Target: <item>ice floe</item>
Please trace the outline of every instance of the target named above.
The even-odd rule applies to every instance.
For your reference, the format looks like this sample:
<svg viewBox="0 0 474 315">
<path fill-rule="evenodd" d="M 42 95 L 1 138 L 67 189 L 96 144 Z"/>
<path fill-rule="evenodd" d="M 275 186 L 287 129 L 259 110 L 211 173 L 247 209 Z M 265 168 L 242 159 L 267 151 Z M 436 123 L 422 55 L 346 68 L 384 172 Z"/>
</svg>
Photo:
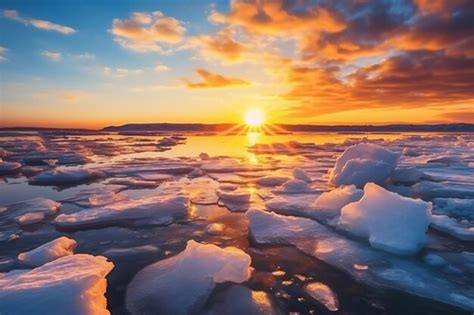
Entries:
<svg viewBox="0 0 474 315">
<path fill-rule="evenodd" d="M 445 215 L 432 215 L 431 222 L 431 227 L 437 230 L 447 233 L 456 238 L 461 240 L 470 241 L 474 241 L 474 224 L 466 223 L 462 223 L 453 218 L 451 218 Z"/>
<path fill-rule="evenodd" d="M 311 178 L 306 171 L 300 168 L 294 168 L 292 172 L 292 174 L 295 180 L 296 179 L 301 180 L 308 183 L 312 182 L 312 180 Z"/>
<path fill-rule="evenodd" d="M 272 187 L 279 186 L 290 180 L 290 178 L 285 176 L 275 176 L 269 175 L 267 176 L 261 177 L 256 180 L 256 184 L 266 187 Z"/>
<path fill-rule="evenodd" d="M 97 179 L 105 176 L 102 172 L 84 168 L 64 168 L 44 172 L 37 175 L 29 178 L 28 181 L 31 185 L 70 185 Z"/>
<path fill-rule="evenodd" d="M 373 183 L 367 183 L 364 187 L 364 195 L 359 201 L 351 203 L 341 209 L 340 223 L 342 227 L 351 233 L 360 237 L 367 238 L 373 247 L 397 254 L 413 254 L 423 247 L 426 241 L 426 232 L 430 222 L 432 205 L 427 202 L 404 197 L 389 191 Z"/>
<path fill-rule="evenodd" d="M 382 183 L 389 177 L 396 166 L 399 158 L 399 154 L 374 144 L 368 143 L 361 143 L 347 148 L 342 155 L 337 158 L 334 168 L 330 172 L 329 183 L 335 186 L 355 184 L 359 189 L 369 182 Z"/>
<path fill-rule="evenodd" d="M 4 175 L 14 173 L 20 171 L 22 164 L 21 164 L 17 162 L 9 162 L 3 161 L 0 157 L 0 175 Z"/>
<path fill-rule="evenodd" d="M 248 189 L 238 187 L 240 186 L 229 184 L 224 184 L 219 186 L 219 187 L 216 191 L 217 196 L 221 199 L 227 201 L 234 203 L 249 203 L 250 201 L 251 195 L 251 191 Z"/>
<path fill-rule="evenodd" d="M 184 314 L 197 313 L 203 307 L 216 284 L 228 281 L 238 283 L 246 281 L 250 276 L 251 272 L 250 268 L 251 258 L 241 250 L 233 247 L 221 248 L 211 244 L 205 245 L 189 240 L 184 251 L 175 256 L 151 265 L 138 272 L 128 286 L 126 296 L 126 305 L 131 314 L 155 314 L 159 313 L 170 314 Z"/>
<path fill-rule="evenodd" d="M 188 195 L 184 193 L 179 192 L 172 194 L 156 195 L 144 197 L 117 202 L 101 207 L 90 208 L 70 214 L 62 214 L 55 218 L 55 222 L 58 226 L 63 227 L 77 228 L 82 227 L 112 224 L 117 223 L 128 223 L 139 222 L 145 225 L 168 225 L 177 219 L 186 217 L 188 213 L 189 199 Z"/>
<path fill-rule="evenodd" d="M 342 208 L 348 204 L 360 200 L 364 194 L 362 190 L 358 189 L 353 185 L 348 186 L 342 186 L 327 192 L 322 193 L 315 202 L 313 206 L 318 212 L 323 212 L 330 216 L 335 216 L 339 215 Z"/>
<path fill-rule="evenodd" d="M 265 292 L 252 290 L 242 285 L 232 285 L 232 286 L 215 295 L 214 302 L 210 310 L 204 311 L 203 314 L 210 315 L 219 315 L 223 314 L 230 315 L 240 315 L 244 314 L 249 315 L 275 315 L 280 313 L 274 306 L 269 294 Z"/>
<path fill-rule="evenodd" d="M 335 312 L 339 310 L 339 304 L 337 296 L 330 287 L 320 282 L 312 282 L 304 285 L 305 292 L 313 299 L 321 304 L 327 309 L 332 312 Z"/>
<path fill-rule="evenodd" d="M 60 237 L 56 239 L 40 246 L 30 251 L 21 253 L 18 256 L 18 261 L 32 267 L 37 267 L 54 260 L 67 255 L 72 255 L 75 248 L 77 244 L 76 241 L 66 237 Z"/>
<path fill-rule="evenodd" d="M 249 233 L 253 241 L 262 245 L 271 245 L 278 244 L 295 246 L 300 250 L 345 272 L 357 281 L 366 285 L 377 288 L 388 288 L 410 293 L 422 297 L 442 302 L 472 311 L 474 310 L 474 290 L 469 279 L 451 278 L 413 260 L 376 250 L 359 241 L 348 239 L 311 219 L 279 215 L 260 210 L 251 209 L 245 214 L 249 221 Z"/>
<path fill-rule="evenodd" d="M 26 213 L 17 217 L 16 216 L 16 221 L 21 225 L 27 225 L 36 223 L 40 222 L 44 220 L 45 216 L 43 212 L 33 212 L 29 213 Z"/>
<path fill-rule="evenodd" d="M 31 270 L 14 270 L 0 276 L 0 309 L 3 314 L 47 314 L 52 315 L 75 314 L 110 314 L 106 307 L 107 303 L 105 296 L 107 282 L 105 276 L 113 269 L 113 264 L 107 261 L 105 257 L 79 254 L 65 256 Z"/>
<path fill-rule="evenodd" d="M 275 190 L 276 193 L 293 194 L 301 194 L 308 193 L 312 191 L 311 187 L 309 186 L 307 182 L 297 179 L 293 179 L 286 182 L 280 187 Z"/>
</svg>

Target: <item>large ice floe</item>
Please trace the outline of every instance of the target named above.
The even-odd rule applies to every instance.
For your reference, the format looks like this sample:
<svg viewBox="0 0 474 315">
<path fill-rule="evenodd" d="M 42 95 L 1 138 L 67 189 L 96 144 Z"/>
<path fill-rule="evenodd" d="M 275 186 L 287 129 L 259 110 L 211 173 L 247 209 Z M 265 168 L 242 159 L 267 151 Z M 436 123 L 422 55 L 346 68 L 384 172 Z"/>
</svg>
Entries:
<svg viewBox="0 0 474 315">
<path fill-rule="evenodd" d="M 371 143 L 360 143 L 347 148 L 342 155 L 337 158 L 334 168 L 330 172 L 329 183 L 334 186 L 347 185 L 354 185 L 361 189 L 368 182 L 382 183 L 391 175 L 397 164 L 400 154 Z"/>
<path fill-rule="evenodd" d="M 113 264 L 107 261 L 105 257 L 82 254 L 65 256 L 31 270 L 14 270 L 0 276 L 0 310 L 2 314 L 14 315 L 29 314 L 38 314 L 61 315 L 65 314 L 78 315 L 87 314 L 85 315 L 110 314 L 106 307 L 107 303 L 105 296 L 107 282 L 105 276 L 113 269 Z"/>
<path fill-rule="evenodd" d="M 69 255 L 72 255 L 75 248 L 77 244 L 76 241 L 66 237 L 60 237 L 56 239 L 40 246 L 30 251 L 21 253 L 18 256 L 18 261 L 32 267 L 37 267 L 61 257 Z"/>
<path fill-rule="evenodd" d="M 373 183 L 367 183 L 364 187 L 364 196 L 358 201 L 344 206 L 341 210 L 340 224 L 342 228 L 357 236 L 368 239 L 370 243 L 373 247 L 397 254 L 413 254 L 423 247 L 426 241 L 426 232 L 430 223 L 432 204 L 427 202 L 404 197 L 389 191 Z"/>
<path fill-rule="evenodd" d="M 255 209 L 251 209 L 245 214 L 249 221 L 249 232 L 253 241 L 259 244 L 273 245 L 277 244 L 294 246 L 300 250 L 345 272 L 357 281 L 371 287 L 395 289 L 422 297 L 442 302 L 472 311 L 474 311 L 474 290 L 469 279 L 450 278 L 423 264 L 407 258 L 390 254 L 372 248 L 363 242 L 349 239 L 333 231 L 313 220 L 305 218 L 286 216 Z"/>
<path fill-rule="evenodd" d="M 167 194 L 148 196 L 117 202 L 100 207 L 94 207 L 70 214 L 61 214 L 55 218 L 55 222 L 59 227 L 70 228 L 88 227 L 128 223 L 130 224 L 153 225 L 166 225 L 171 224 L 174 220 L 186 217 L 188 213 L 189 202 L 189 198 L 187 194 L 182 192 L 176 192 Z"/>
<path fill-rule="evenodd" d="M 64 168 L 62 169 L 56 169 L 49 171 L 44 172 L 32 177 L 28 180 L 31 185 L 70 185 L 88 181 L 104 177 L 105 176 L 102 172 L 85 168 Z"/>
<path fill-rule="evenodd" d="M 318 212 L 324 213 L 330 216 L 335 216 L 339 215 L 342 208 L 348 204 L 360 200 L 363 195 L 364 194 L 362 190 L 358 189 L 353 185 L 348 186 L 343 186 L 321 194 L 315 202 L 313 206 Z"/>
<path fill-rule="evenodd" d="M 455 219 L 449 217 L 445 215 L 433 215 L 431 222 L 431 227 L 437 230 L 447 233 L 456 238 L 461 240 L 470 241 L 474 241 L 474 224 L 467 222 L 459 222 Z"/>
<path fill-rule="evenodd" d="M 126 296 L 127 309 L 133 314 L 186 314 L 197 313 L 203 307 L 216 284 L 228 281 L 238 283 L 246 281 L 251 275 L 250 263 L 252 258 L 241 250 L 233 247 L 221 248 L 210 244 L 206 245 L 190 240 L 187 244 L 186 249 L 178 255 L 151 265 L 138 272 L 128 286 Z"/>
</svg>

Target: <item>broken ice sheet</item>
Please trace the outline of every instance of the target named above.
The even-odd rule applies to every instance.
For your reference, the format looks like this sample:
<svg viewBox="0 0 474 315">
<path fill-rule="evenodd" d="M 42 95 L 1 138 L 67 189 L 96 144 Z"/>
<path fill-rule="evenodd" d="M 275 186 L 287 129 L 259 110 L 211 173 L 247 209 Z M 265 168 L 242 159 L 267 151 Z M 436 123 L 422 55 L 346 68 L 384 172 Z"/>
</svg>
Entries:
<svg viewBox="0 0 474 315">
<path fill-rule="evenodd" d="M 445 274 L 441 274 L 410 259 L 405 259 L 380 251 L 372 249 L 366 244 L 346 238 L 330 230 L 324 226 L 310 219 L 284 216 L 259 210 L 250 209 L 246 214 L 249 221 L 249 228 L 252 239 L 259 244 L 265 244 L 269 245 L 280 244 L 292 245 L 304 252 L 345 272 L 359 282 L 372 287 L 380 287 L 398 290 L 453 305 L 470 311 L 474 311 L 474 290 L 469 279 L 451 278 Z M 353 267 L 354 263 L 368 266 L 369 272 L 360 272 Z"/>
</svg>

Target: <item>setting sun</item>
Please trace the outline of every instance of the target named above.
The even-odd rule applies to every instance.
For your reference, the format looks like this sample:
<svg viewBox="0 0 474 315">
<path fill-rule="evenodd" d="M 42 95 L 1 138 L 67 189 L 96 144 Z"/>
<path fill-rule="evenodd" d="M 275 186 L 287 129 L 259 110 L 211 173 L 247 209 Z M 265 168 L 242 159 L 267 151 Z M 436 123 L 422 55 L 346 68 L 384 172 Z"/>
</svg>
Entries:
<svg viewBox="0 0 474 315">
<path fill-rule="evenodd" d="M 264 115 L 262 111 L 257 109 L 253 109 L 248 111 L 247 111 L 245 115 L 245 122 L 248 126 L 253 127 L 258 127 L 264 124 L 265 123 L 265 119 Z"/>
</svg>

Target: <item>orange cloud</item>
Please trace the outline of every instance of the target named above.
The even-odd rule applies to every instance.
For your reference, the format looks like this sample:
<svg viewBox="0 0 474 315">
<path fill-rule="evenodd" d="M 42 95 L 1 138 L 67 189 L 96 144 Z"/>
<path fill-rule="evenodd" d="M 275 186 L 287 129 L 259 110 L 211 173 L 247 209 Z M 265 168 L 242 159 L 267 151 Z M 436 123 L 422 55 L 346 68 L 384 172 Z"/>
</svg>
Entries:
<svg viewBox="0 0 474 315">
<path fill-rule="evenodd" d="M 228 29 L 222 29 L 214 35 L 201 35 L 193 37 L 189 41 L 190 44 L 199 48 L 202 56 L 206 57 L 211 57 L 219 59 L 225 62 L 232 63 L 242 60 L 245 53 L 249 51 L 248 46 L 234 39 L 232 32 Z"/>
<path fill-rule="evenodd" d="M 130 18 L 125 20 L 117 19 L 113 20 L 111 32 L 115 37 L 115 41 L 119 43 L 122 47 L 139 52 L 163 52 L 162 44 L 176 44 L 182 40 L 185 29 L 182 22 L 172 17 L 165 16 L 161 12 L 157 11 L 152 13 L 134 12 Z"/>
<path fill-rule="evenodd" d="M 241 0 L 231 1 L 230 13 L 225 14 L 212 10 L 208 18 L 212 23 L 225 23 L 243 27 L 248 33 L 256 33 L 279 36 L 284 36 L 294 34 L 301 31 L 308 32 L 319 30 L 324 30 L 330 32 L 342 31 L 346 25 L 343 19 L 333 11 L 314 5 L 304 5 L 300 6 L 296 1 L 272 0 L 265 0 L 261 1 L 257 0 L 249 1 Z"/>
<path fill-rule="evenodd" d="M 230 77 L 226 77 L 222 75 L 208 71 L 204 69 L 197 69 L 196 72 L 201 78 L 202 82 L 191 82 L 187 80 L 184 80 L 188 88 L 196 89 L 213 88 L 219 88 L 233 86 L 238 86 L 249 85 L 249 82 L 238 78 Z"/>
<path fill-rule="evenodd" d="M 68 35 L 76 32 L 76 30 L 70 27 L 54 23 L 49 21 L 37 19 L 26 18 L 22 16 L 15 10 L 5 10 L 2 12 L 3 17 L 12 20 L 22 23 L 26 25 L 30 25 L 36 28 L 44 30 L 53 31 Z"/>
</svg>

